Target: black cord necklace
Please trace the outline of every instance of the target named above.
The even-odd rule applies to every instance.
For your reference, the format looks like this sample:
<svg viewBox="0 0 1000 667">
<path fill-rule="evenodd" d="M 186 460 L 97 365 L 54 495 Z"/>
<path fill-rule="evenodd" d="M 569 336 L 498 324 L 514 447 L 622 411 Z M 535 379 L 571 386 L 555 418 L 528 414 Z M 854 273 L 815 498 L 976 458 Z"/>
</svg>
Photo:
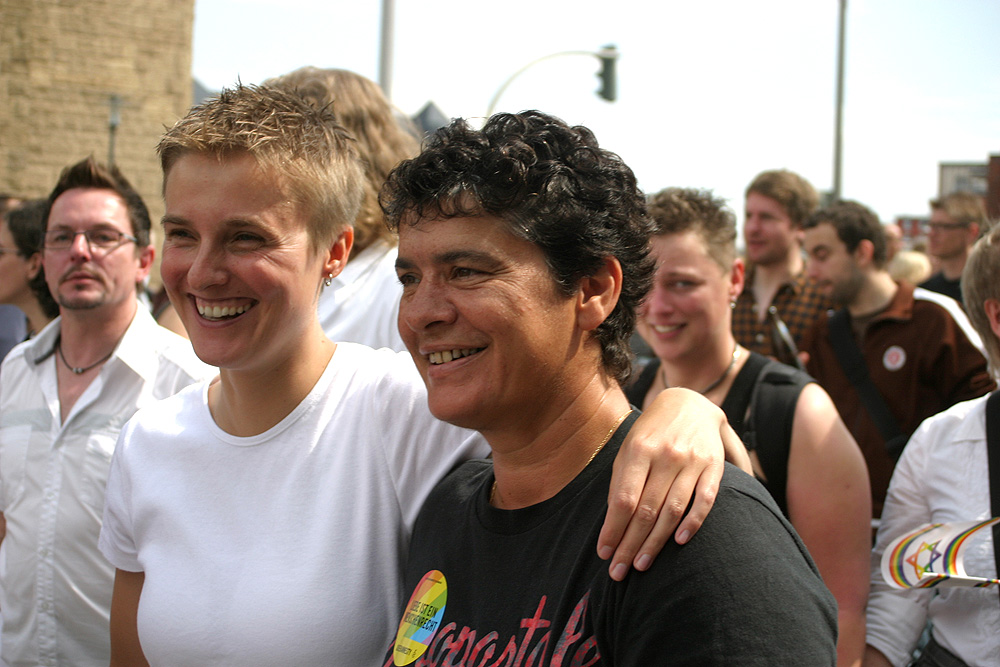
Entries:
<svg viewBox="0 0 1000 667">
<path fill-rule="evenodd" d="M 92 364 L 85 367 L 74 367 L 67 361 L 61 347 L 61 335 L 56 342 L 56 347 L 59 357 L 65 365 L 73 374 L 80 375 L 94 368 L 108 360 L 114 352 L 115 348 L 113 347 L 111 351 L 104 357 Z"/>
<path fill-rule="evenodd" d="M 739 356 L 739 345 L 735 344 L 731 360 L 729 364 L 720 376 L 714 381 L 706 387 L 697 393 L 704 395 L 719 386 L 727 377 L 733 368 Z M 665 372 L 665 368 L 661 364 L 660 372 L 663 383 L 666 388 L 672 387 L 667 380 Z"/>
</svg>

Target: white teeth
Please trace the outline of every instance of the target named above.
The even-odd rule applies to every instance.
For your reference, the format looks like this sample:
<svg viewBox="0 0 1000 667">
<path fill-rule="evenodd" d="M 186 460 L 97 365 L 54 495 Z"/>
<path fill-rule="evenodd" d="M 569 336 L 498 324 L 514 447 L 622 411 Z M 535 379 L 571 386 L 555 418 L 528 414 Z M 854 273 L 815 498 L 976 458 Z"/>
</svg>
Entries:
<svg viewBox="0 0 1000 667">
<path fill-rule="evenodd" d="M 667 326 L 659 325 L 652 325 L 652 327 L 656 332 L 661 333 L 668 333 L 679 329 L 681 325 L 671 325 Z"/>
<path fill-rule="evenodd" d="M 482 350 L 484 348 L 466 348 L 460 349 L 447 350 L 439 352 L 433 352 L 428 355 L 428 360 L 432 365 L 436 365 L 448 362 L 467 356 L 469 356 Z"/>
<path fill-rule="evenodd" d="M 244 305 L 233 307 L 207 306 L 198 305 L 197 308 L 199 313 L 207 319 L 221 319 L 229 317 L 233 317 L 247 311 L 251 305 Z"/>
</svg>

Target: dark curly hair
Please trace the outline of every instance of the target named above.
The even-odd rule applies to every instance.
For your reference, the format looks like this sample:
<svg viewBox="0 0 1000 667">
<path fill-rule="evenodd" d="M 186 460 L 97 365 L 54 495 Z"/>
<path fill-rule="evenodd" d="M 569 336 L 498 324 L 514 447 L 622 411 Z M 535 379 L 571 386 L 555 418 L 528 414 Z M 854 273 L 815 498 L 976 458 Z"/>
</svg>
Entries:
<svg viewBox="0 0 1000 667">
<path fill-rule="evenodd" d="M 417 225 L 421 220 L 488 215 L 504 220 L 513 234 L 540 247 L 555 283 L 566 297 L 572 294 L 583 277 L 597 273 L 609 255 L 617 258 L 624 274 L 621 295 L 612 313 L 594 332 L 602 347 L 604 369 L 621 383 L 628 379 L 631 367 L 629 340 L 635 324 L 635 310 L 650 287 L 655 265 L 649 253 L 649 240 L 654 230 L 646 212 L 645 200 L 631 169 L 615 154 L 600 148 L 590 129 L 580 126 L 571 127 L 559 119 L 535 110 L 513 114 L 497 114 L 490 118 L 481 131 L 473 130 L 465 120 L 457 119 L 431 136 L 420 155 L 399 165 L 391 172 L 379 196 L 389 229 L 398 231 L 400 224 Z"/>
</svg>

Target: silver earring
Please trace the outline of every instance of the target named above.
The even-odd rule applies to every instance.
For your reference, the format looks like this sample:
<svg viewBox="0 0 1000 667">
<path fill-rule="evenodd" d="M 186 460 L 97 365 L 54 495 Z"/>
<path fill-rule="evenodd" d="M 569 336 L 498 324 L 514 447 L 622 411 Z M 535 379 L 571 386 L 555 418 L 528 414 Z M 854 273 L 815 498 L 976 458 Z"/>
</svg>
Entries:
<svg viewBox="0 0 1000 667">
<path fill-rule="evenodd" d="M 333 274 L 331 273 L 325 278 L 323 282 L 326 287 L 331 287 L 333 278 Z"/>
<path fill-rule="evenodd" d="M 730 308 L 733 310 L 735 310 L 736 306 L 736 300 L 734 299 L 730 301 Z"/>
</svg>

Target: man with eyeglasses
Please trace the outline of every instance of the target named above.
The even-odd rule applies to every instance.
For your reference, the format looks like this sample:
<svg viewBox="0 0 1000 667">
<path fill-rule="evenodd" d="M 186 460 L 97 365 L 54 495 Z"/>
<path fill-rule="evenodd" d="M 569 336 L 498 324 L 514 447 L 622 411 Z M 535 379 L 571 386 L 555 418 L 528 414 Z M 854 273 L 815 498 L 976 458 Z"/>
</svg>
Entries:
<svg viewBox="0 0 1000 667">
<path fill-rule="evenodd" d="M 986 215 L 982 197 L 968 192 L 954 192 L 942 198 L 930 202 L 932 211 L 928 229 L 928 253 L 936 260 L 939 271 L 922 283 L 920 287 L 946 295 L 962 303 L 960 278 L 968 256 L 981 231 L 985 227 Z"/>
<path fill-rule="evenodd" d="M 60 316 L 31 340 L 16 347 L 0 367 L 0 541 L 0 607 L 3 611 L 2 656 L 10 667 L 37 665 L 106 666 L 110 660 L 109 619 L 114 570 L 97 549 L 108 469 L 120 428 L 139 407 L 168 396 L 215 371 L 198 360 L 188 341 L 158 326 L 137 300 L 137 286 L 151 270 L 154 252 L 149 244 L 150 218 L 142 199 L 115 167 L 107 168 L 89 158 L 65 169 L 48 199 L 42 263 L 48 285 L 59 306 Z"/>
</svg>

